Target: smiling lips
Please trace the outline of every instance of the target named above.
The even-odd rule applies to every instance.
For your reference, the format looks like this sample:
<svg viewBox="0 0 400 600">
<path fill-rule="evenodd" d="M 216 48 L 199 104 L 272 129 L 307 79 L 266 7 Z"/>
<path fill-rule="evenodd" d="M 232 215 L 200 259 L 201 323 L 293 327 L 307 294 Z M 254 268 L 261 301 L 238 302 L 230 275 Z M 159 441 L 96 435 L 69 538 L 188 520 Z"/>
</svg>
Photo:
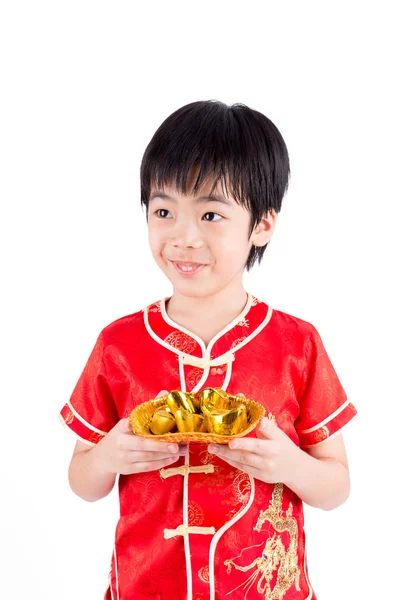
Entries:
<svg viewBox="0 0 400 600">
<path fill-rule="evenodd" d="M 203 267 L 208 266 L 205 264 L 182 261 L 171 261 L 174 266 L 178 272 L 182 275 L 187 276 L 193 276 L 199 272 Z"/>
</svg>

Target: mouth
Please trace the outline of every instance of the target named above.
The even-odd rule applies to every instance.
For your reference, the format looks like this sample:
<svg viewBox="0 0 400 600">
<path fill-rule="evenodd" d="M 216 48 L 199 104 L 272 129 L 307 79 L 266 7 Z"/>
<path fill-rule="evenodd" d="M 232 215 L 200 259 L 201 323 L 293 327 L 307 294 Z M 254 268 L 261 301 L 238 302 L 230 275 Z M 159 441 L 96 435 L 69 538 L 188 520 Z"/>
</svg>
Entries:
<svg viewBox="0 0 400 600">
<path fill-rule="evenodd" d="M 182 261 L 170 261 L 176 269 L 178 273 L 186 277 L 192 277 L 199 273 L 203 268 L 207 266 L 206 264 L 192 262 Z"/>
</svg>

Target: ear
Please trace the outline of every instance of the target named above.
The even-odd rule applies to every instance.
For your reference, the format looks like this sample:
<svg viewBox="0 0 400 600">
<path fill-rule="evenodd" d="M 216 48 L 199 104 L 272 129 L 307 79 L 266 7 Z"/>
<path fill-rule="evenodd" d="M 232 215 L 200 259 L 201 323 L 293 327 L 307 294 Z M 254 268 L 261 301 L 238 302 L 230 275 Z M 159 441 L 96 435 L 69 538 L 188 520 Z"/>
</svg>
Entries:
<svg viewBox="0 0 400 600">
<path fill-rule="evenodd" d="M 269 213 L 263 216 L 261 220 L 255 227 L 250 238 L 253 245 L 258 246 L 265 246 L 270 240 L 274 232 L 277 219 L 277 214 L 274 209 L 271 209 Z"/>
</svg>

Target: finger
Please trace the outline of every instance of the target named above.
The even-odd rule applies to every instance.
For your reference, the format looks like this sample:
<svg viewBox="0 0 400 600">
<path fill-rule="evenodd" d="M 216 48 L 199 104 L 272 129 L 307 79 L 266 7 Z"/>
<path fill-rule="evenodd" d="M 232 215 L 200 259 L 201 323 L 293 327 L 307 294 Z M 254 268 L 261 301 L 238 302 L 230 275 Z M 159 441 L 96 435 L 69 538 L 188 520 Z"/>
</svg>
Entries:
<svg viewBox="0 0 400 600">
<path fill-rule="evenodd" d="M 137 473 L 148 472 L 154 471 L 168 466 L 176 462 L 180 457 L 169 457 L 171 458 L 154 461 L 148 462 L 149 461 L 141 462 L 137 462 L 129 467 L 129 474 Z"/>
<path fill-rule="evenodd" d="M 267 418 L 263 417 L 258 425 L 255 430 L 257 437 L 263 439 L 276 439 L 280 437 L 281 431 L 277 425 L 272 421 Z"/>
<path fill-rule="evenodd" d="M 140 451 L 130 451 L 127 456 L 127 461 L 131 464 L 139 462 L 143 463 L 146 462 L 154 462 L 162 460 L 172 459 L 176 460 L 181 457 L 181 454 L 178 452 L 172 455 L 172 454 L 168 452 L 160 453 L 162 452 Z"/>
<path fill-rule="evenodd" d="M 174 454 L 178 453 L 179 449 L 179 445 L 176 443 L 169 443 L 161 441 L 149 439 L 148 438 L 136 435 L 132 435 L 131 437 L 123 438 L 121 443 L 121 447 L 126 450 L 131 451 L 148 451 L 158 453 L 166 453 Z"/>
<path fill-rule="evenodd" d="M 182 456 L 186 456 L 188 452 L 188 448 L 182 448 L 178 447 L 177 451 L 169 451 L 165 448 L 161 451 L 155 451 L 147 450 L 149 451 L 139 450 L 129 450 L 128 453 L 131 462 L 138 461 L 142 462 L 147 460 L 152 461 L 170 457 L 175 456 L 181 457 Z"/>
<path fill-rule="evenodd" d="M 254 477 L 260 480 L 261 472 L 259 469 L 244 464 L 236 461 L 229 458 L 221 457 L 226 462 L 233 467 Z"/>
<path fill-rule="evenodd" d="M 239 393 L 235 395 L 245 398 L 245 395 L 242 393 Z"/>
<path fill-rule="evenodd" d="M 244 466 L 244 465 L 258 469 L 261 465 L 263 461 L 259 455 L 252 452 L 241 449 L 239 450 L 231 450 L 229 447 L 220 445 L 216 447 L 211 445 L 209 448 L 209 452 L 218 456 L 222 459 L 227 461 L 231 461 Z"/>
<path fill-rule="evenodd" d="M 273 451 L 275 443 L 268 439 L 264 438 L 242 437 L 244 438 L 238 438 L 230 441 L 228 445 L 229 448 L 236 451 L 238 450 L 242 450 L 256 454 L 261 455 L 264 459 L 269 456 Z"/>
<path fill-rule="evenodd" d="M 168 395 L 169 392 L 166 390 L 162 390 L 157 394 L 156 398 L 162 397 L 163 396 Z"/>
<path fill-rule="evenodd" d="M 133 433 L 132 430 L 130 423 L 129 418 L 124 418 L 119 421 L 118 426 L 121 432 L 124 433 L 129 433 L 127 432 Z"/>
</svg>

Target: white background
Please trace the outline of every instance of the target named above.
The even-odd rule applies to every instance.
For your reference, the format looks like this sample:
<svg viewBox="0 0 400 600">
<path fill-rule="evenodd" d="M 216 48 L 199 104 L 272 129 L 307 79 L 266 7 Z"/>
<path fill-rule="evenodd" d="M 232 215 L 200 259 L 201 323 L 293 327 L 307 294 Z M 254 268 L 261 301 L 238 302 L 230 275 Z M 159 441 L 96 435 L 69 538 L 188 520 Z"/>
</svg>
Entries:
<svg viewBox="0 0 400 600">
<path fill-rule="evenodd" d="M 188 102 L 204 99 L 241 102 L 266 114 L 281 130 L 289 149 L 293 175 L 273 239 L 261 266 L 246 276 L 246 288 L 273 306 L 315 324 L 344 387 L 360 414 L 344 434 L 352 473 L 352 494 L 346 504 L 330 513 L 305 507 L 310 577 L 319 600 L 394 598 L 398 595 L 398 496 L 393 492 L 398 476 L 399 365 L 398 274 L 399 159 L 398 30 L 394 2 L 169 2 L 7 1 L 0 4 L 1 284 L 1 477 L 0 545 L 1 597 L 7 600 L 30 598 L 45 600 L 102 600 L 106 586 L 118 509 L 117 493 L 93 505 L 75 497 L 68 487 L 67 472 L 74 441 L 58 422 L 58 413 L 70 395 L 102 327 L 172 292 L 169 285 L 152 261 L 147 245 L 145 218 L 140 206 L 139 167 L 143 152 L 156 129 L 169 114 Z"/>
</svg>

